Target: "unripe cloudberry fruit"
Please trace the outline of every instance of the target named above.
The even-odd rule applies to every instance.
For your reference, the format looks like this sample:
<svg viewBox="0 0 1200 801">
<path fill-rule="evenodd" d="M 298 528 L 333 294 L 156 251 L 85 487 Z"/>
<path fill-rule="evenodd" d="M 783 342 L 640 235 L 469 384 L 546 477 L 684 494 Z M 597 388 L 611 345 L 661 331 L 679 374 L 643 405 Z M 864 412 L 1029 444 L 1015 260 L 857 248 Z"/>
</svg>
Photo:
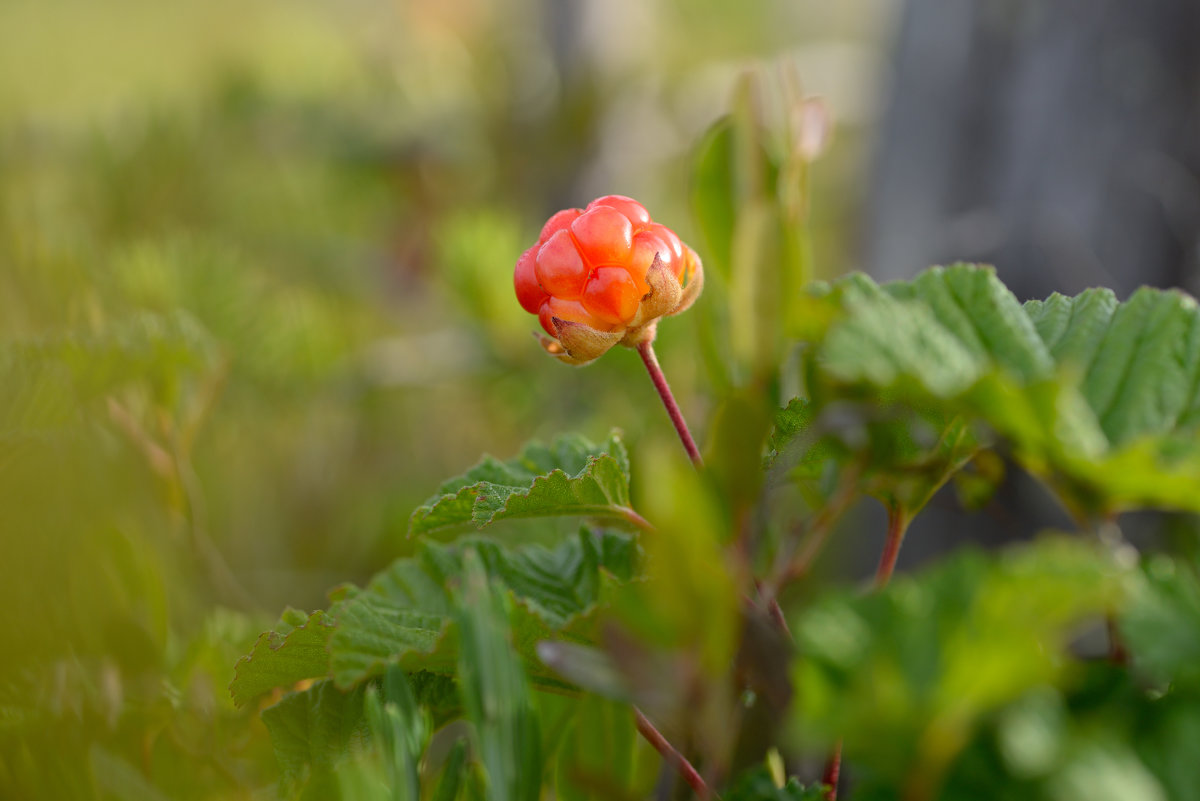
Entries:
<svg viewBox="0 0 1200 801">
<path fill-rule="evenodd" d="M 515 266 L 514 283 L 517 299 L 525 310 L 536 315 L 547 336 L 540 339 L 545 350 L 568 364 L 586 364 L 619 343 L 631 347 L 653 340 L 657 319 L 686 310 L 702 291 L 703 275 L 700 258 L 667 227 L 653 222 L 645 208 L 636 200 L 612 194 L 595 200 L 584 209 L 568 209 L 555 213 L 543 227 L 537 243 L 521 255 Z"/>
</svg>

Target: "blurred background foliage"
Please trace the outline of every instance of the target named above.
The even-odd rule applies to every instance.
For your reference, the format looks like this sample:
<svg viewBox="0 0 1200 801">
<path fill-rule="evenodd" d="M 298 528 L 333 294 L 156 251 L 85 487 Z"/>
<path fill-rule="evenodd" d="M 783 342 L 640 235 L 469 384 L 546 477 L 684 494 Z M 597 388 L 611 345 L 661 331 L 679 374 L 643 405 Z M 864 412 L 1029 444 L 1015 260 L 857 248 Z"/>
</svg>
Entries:
<svg viewBox="0 0 1200 801">
<path fill-rule="evenodd" d="M 831 97 L 839 128 L 834 148 L 813 175 L 815 264 L 827 276 L 848 265 L 868 136 L 876 116 L 881 47 L 893 5 L 879 0 L 738 3 L 365 0 L 339 3 L 8 0 L 0 5 L 0 607 L 7 612 L 0 658 L 0 795 L 17 798 L 245 798 L 270 789 L 277 773 L 257 710 L 234 711 L 226 689 L 233 664 L 284 606 L 321 607 L 334 584 L 362 580 L 411 547 L 403 537 L 411 508 L 485 451 L 507 457 L 526 439 L 577 429 L 597 440 L 618 425 L 633 445 L 672 436 L 634 354 L 622 352 L 578 372 L 548 360 L 528 335 L 534 326 L 511 297 L 511 264 L 550 212 L 611 191 L 635 196 L 691 241 L 686 180 L 694 142 L 725 108 L 739 71 L 762 59 L 794 62 L 806 90 Z M 660 352 L 690 418 L 703 421 L 712 413 L 702 361 L 694 354 L 697 320 L 684 317 L 662 326 Z"/>
</svg>

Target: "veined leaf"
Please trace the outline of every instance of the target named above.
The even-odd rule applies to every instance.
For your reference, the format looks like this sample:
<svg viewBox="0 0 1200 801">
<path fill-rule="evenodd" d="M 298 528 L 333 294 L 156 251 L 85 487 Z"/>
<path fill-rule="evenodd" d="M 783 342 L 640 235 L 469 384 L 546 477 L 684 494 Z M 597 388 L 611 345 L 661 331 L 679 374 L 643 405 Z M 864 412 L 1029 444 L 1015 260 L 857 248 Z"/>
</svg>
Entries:
<svg viewBox="0 0 1200 801">
<path fill-rule="evenodd" d="M 630 580 L 637 560 L 637 546 L 632 536 L 607 531 L 597 535 L 584 530 L 552 549 L 533 544 L 511 549 L 485 539 L 465 539 L 448 546 L 426 542 L 416 560 L 402 559 L 376 577 L 363 591 L 334 609 L 338 624 L 330 642 L 332 674 L 339 686 L 348 687 L 396 662 L 405 668 L 450 672 L 458 657 L 458 645 L 452 629 L 453 609 L 450 592 L 462 579 L 465 554 L 474 553 L 490 579 L 511 592 L 516 604 L 513 638 L 534 679 L 549 684 L 560 684 L 536 657 L 536 642 L 565 635 L 582 636 L 588 613 L 601 601 L 606 584 Z"/>
<path fill-rule="evenodd" d="M 580 638 L 586 634 L 590 613 L 603 598 L 608 585 L 629 581 L 637 571 L 639 549 L 633 535 L 582 530 L 553 548 L 536 545 L 510 547 L 479 537 L 460 540 L 452 544 L 423 543 L 416 557 L 398 559 L 360 590 L 349 594 L 327 611 L 307 616 L 293 609 L 285 613 L 276 631 L 262 635 L 251 653 L 240 661 L 230 690 L 239 705 L 278 687 L 290 687 L 303 679 L 332 677 L 340 688 L 349 688 L 395 664 L 406 670 L 450 674 L 458 657 L 450 592 L 461 581 L 465 552 L 474 552 L 491 579 L 510 592 L 516 604 L 518 647 L 538 682 L 563 686 L 535 655 L 537 641 L 565 636 Z"/>
<path fill-rule="evenodd" d="M 588 517 L 635 528 L 640 520 L 629 507 L 629 464 L 626 449 L 615 432 L 606 443 L 598 446 L 577 435 L 560 436 L 548 446 L 531 443 L 514 459 L 503 461 L 487 456 L 464 475 L 446 482 L 433 497 L 414 511 L 409 524 L 409 536 L 473 527 L 482 529 L 499 520 L 540 517 Z"/>
<path fill-rule="evenodd" d="M 325 612 L 319 610 L 307 616 L 298 610 L 289 608 L 283 614 L 275 630 L 261 634 L 250 654 L 238 661 L 230 690 L 235 704 L 240 707 L 251 700 L 276 688 L 288 687 L 306 679 L 326 677 L 329 672 L 328 643 L 334 628 Z"/>
<path fill-rule="evenodd" d="M 813 419 L 833 403 L 864 401 L 877 408 L 879 397 L 911 409 L 926 419 L 978 423 L 1008 438 L 1022 464 L 1049 484 L 1081 519 L 1149 505 L 1200 511 L 1200 340 L 1200 316 L 1195 301 L 1179 292 L 1142 289 L 1122 304 L 1107 290 L 1089 290 L 1071 299 L 1058 295 L 1022 306 L 989 269 L 966 265 L 931 269 L 913 281 L 878 286 L 860 274 L 815 290 L 819 300 L 837 309 L 823 329 L 814 330 L 816 382 L 812 389 Z"/>
</svg>

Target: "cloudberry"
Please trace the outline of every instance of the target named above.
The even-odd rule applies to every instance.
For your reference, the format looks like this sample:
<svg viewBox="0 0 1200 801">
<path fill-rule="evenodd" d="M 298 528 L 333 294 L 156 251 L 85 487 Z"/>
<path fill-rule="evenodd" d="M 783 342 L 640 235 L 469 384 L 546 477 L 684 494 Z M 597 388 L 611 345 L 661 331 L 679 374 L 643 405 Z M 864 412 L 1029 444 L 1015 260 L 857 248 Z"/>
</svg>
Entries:
<svg viewBox="0 0 1200 801">
<path fill-rule="evenodd" d="M 519 257 L 513 274 L 517 300 L 526 311 L 537 316 L 547 336 L 540 339 L 547 352 L 572 365 L 590 362 L 618 343 L 633 347 L 653 339 L 658 318 L 682 312 L 692 304 L 702 289 L 703 275 L 700 259 L 671 229 L 654 222 L 641 204 L 627 196 L 611 195 L 594 200 L 584 209 L 568 209 L 557 212 L 544 224 L 537 243 Z"/>
</svg>

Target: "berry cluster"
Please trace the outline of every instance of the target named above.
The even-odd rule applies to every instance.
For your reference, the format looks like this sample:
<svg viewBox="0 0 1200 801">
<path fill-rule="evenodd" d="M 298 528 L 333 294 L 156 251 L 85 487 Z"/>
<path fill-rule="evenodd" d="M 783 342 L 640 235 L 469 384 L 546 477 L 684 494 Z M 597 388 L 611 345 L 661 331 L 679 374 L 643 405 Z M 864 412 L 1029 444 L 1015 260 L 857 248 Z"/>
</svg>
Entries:
<svg viewBox="0 0 1200 801">
<path fill-rule="evenodd" d="M 538 316 L 541 326 L 552 339 L 542 341 L 548 352 L 576 365 L 590 361 L 618 342 L 632 346 L 652 338 L 657 318 L 684 310 L 699 293 L 703 279 L 700 259 L 669 228 L 654 222 L 642 204 L 625 196 L 611 195 L 595 200 L 584 209 L 567 209 L 554 214 L 544 226 L 537 243 L 522 254 L 515 267 L 514 284 L 518 300 L 525 310 Z"/>
</svg>

